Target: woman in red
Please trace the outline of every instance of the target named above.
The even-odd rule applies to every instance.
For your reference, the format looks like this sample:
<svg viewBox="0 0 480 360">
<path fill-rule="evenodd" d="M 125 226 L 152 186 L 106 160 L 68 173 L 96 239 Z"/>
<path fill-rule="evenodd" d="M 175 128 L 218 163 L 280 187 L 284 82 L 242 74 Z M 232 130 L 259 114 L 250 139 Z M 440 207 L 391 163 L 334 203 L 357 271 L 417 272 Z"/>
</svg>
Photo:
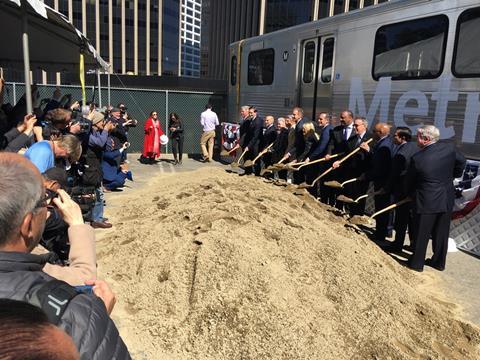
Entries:
<svg viewBox="0 0 480 360">
<path fill-rule="evenodd" d="M 144 148 L 140 162 L 145 163 L 151 164 L 155 163 L 156 158 L 160 157 L 160 150 L 161 148 L 160 137 L 164 134 L 161 128 L 160 123 L 158 119 L 158 115 L 156 111 L 152 111 L 149 118 L 146 120 L 144 128 L 145 132 L 144 141 Z"/>
</svg>

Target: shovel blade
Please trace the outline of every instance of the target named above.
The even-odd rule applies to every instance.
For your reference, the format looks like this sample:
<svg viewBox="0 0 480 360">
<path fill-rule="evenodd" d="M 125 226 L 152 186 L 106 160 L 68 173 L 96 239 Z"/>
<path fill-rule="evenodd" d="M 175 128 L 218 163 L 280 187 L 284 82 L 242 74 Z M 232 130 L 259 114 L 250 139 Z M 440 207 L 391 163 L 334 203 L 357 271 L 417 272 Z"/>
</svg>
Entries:
<svg viewBox="0 0 480 360">
<path fill-rule="evenodd" d="M 220 156 L 228 156 L 229 154 L 230 153 L 226 150 L 222 150 L 220 153 Z"/>
<path fill-rule="evenodd" d="M 336 199 L 339 201 L 341 201 L 347 203 L 355 203 L 356 201 L 354 199 L 347 197 L 343 195 L 338 195 Z"/>
<path fill-rule="evenodd" d="M 243 167 L 250 167 L 254 165 L 253 161 L 251 160 L 246 160 L 243 165 Z"/>
<path fill-rule="evenodd" d="M 304 189 L 311 188 L 312 186 L 311 184 L 307 184 L 306 182 L 299 184 L 297 188 L 300 189 Z"/>
<path fill-rule="evenodd" d="M 342 184 L 337 181 L 333 180 L 334 181 L 327 181 L 323 184 L 326 186 L 334 188 L 342 188 Z"/>
<path fill-rule="evenodd" d="M 233 162 L 229 165 L 233 168 L 239 168 L 239 163 L 237 162 Z"/>
</svg>

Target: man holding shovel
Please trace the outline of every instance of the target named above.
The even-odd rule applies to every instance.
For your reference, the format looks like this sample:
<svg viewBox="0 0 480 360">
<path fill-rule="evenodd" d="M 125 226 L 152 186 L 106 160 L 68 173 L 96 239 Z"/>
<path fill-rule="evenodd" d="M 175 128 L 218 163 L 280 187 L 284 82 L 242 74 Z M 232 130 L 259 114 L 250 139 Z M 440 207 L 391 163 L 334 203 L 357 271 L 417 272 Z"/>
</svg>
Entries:
<svg viewBox="0 0 480 360">
<path fill-rule="evenodd" d="M 445 269 L 451 217 L 454 201 L 454 191 L 453 179 L 462 176 L 466 161 L 464 156 L 457 151 L 454 144 L 439 141 L 440 135 L 439 129 L 432 125 L 424 125 L 417 130 L 417 144 L 422 149 L 411 158 L 410 165 L 406 175 L 405 184 L 407 193 L 413 198 L 413 209 L 415 221 L 415 250 L 409 261 L 409 267 L 416 271 L 421 272 L 426 264 L 440 271 Z M 432 258 L 425 261 L 426 250 L 430 237 L 432 238 L 433 254 Z"/>
<path fill-rule="evenodd" d="M 391 126 L 386 123 L 378 123 L 374 126 L 373 137 L 376 143 L 371 149 L 368 144 L 363 143 L 359 146 L 368 153 L 370 157 L 370 165 L 369 170 L 363 177 L 367 182 L 372 181 L 374 186 L 374 191 L 378 192 L 385 187 L 388 181 L 390 173 L 393 143 L 390 133 Z M 391 217 L 391 212 L 386 212 L 376 216 L 375 241 L 381 244 L 385 242 Z M 375 208 L 375 212 L 385 208 L 391 204 L 391 194 L 383 191 L 374 196 Z"/>
<path fill-rule="evenodd" d="M 245 154 L 244 157 L 245 161 L 249 160 L 253 161 L 258 154 L 260 142 L 262 134 L 263 124 L 263 119 L 257 115 L 257 109 L 252 106 L 249 109 L 249 113 L 250 121 L 245 135 L 244 142 L 244 150 Z M 245 167 L 245 175 L 253 174 L 253 166 Z"/>
</svg>

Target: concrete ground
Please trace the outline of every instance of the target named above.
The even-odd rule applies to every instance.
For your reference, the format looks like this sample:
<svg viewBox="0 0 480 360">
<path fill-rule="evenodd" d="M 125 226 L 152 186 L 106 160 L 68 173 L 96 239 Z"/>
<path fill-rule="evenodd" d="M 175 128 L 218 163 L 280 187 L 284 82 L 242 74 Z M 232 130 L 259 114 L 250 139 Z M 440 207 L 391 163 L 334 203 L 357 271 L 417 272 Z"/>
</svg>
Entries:
<svg viewBox="0 0 480 360">
<path fill-rule="evenodd" d="M 434 293 L 438 294 L 444 298 L 444 300 L 459 305 L 462 317 L 480 327 L 480 259 L 460 251 L 448 253 L 446 271 L 440 272 L 426 267 L 426 271 L 421 274 L 427 277 L 433 272 L 439 275 L 441 281 L 439 285 L 434 285 L 438 288 L 430 289 Z M 188 176 L 188 173 L 201 167 L 210 166 L 224 167 L 227 170 L 231 167 L 215 162 L 205 164 L 197 160 L 184 156 L 182 165 L 173 165 L 173 156 L 170 154 L 162 155 L 161 161 L 153 165 L 145 165 L 138 162 L 139 154 L 128 154 L 130 168 L 133 174 L 134 182 L 128 182 L 124 191 L 127 193 L 129 188 L 139 188 L 145 186 L 149 178 L 162 174 L 176 173 L 183 174 L 180 176 Z M 112 197 L 121 196 L 122 192 L 106 193 L 107 204 L 108 206 L 108 199 Z M 107 215 L 111 209 L 107 206 L 106 211 Z"/>
</svg>

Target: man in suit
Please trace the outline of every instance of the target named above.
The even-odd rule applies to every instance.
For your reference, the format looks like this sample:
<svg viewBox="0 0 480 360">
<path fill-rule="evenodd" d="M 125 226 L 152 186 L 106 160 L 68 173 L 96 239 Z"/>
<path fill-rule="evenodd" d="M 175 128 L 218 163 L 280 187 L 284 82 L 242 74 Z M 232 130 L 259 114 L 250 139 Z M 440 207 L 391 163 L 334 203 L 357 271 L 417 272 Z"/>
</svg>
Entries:
<svg viewBox="0 0 480 360">
<path fill-rule="evenodd" d="M 333 128 L 330 124 L 331 119 L 331 115 L 325 112 L 321 112 L 318 116 L 315 124 L 317 133 L 320 137 L 317 146 L 306 160 L 307 162 L 323 158 L 327 154 L 328 146 Z M 323 186 L 323 182 L 317 182 L 318 186 L 315 190 L 316 194 L 320 196 L 321 201 L 327 204 L 334 205 L 335 203 L 335 199 L 331 193 L 330 188 Z M 329 166 L 325 163 L 321 163 L 308 167 L 309 177 L 311 179 L 315 179 L 321 172 L 325 171 Z"/>
<path fill-rule="evenodd" d="M 440 271 L 444 270 L 446 261 L 451 215 L 454 202 L 454 190 L 453 179 L 461 176 L 466 162 L 464 156 L 457 151 L 453 143 L 439 142 L 440 134 L 439 130 L 433 125 L 424 125 L 417 130 L 417 142 L 421 150 L 412 156 L 406 176 L 405 183 L 406 192 L 413 198 L 413 203 L 415 222 L 415 250 L 409 261 L 409 268 L 421 272 L 425 264 L 431 266 Z M 427 245 L 430 237 L 432 238 L 433 254 L 432 258 L 425 261 Z"/>
<path fill-rule="evenodd" d="M 409 167 L 411 157 L 420 150 L 416 143 L 411 141 L 412 137 L 411 130 L 407 127 L 397 127 L 393 138 L 394 146 L 390 175 L 389 179 L 385 187 L 385 191 L 391 194 L 395 203 L 407 197 L 405 193 L 404 185 L 406 172 Z M 393 242 L 383 246 L 384 251 L 397 252 L 402 250 L 404 243 L 407 227 L 409 228 L 410 248 L 413 249 L 414 239 L 413 228 L 413 218 L 411 214 L 412 206 L 410 202 L 395 209 L 394 223 L 395 237 Z"/>
<path fill-rule="evenodd" d="M 274 124 L 275 120 L 273 116 L 269 115 L 265 117 L 265 121 L 263 130 L 263 134 L 261 138 L 260 145 L 260 151 L 265 150 L 269 145 L 274 143 L 277 137 L 277 130 Z M 262 162 L 265 168 L 266 167 L 272 164 L 271 157 L 271 153 L 267 152 L 266 154 L 262 156 Z M 256 173 L 260 174 L 261 168 L 261 163 L 257 161 L 256 166 Z"/>
<path fill-rule="evenodd" d="M 374 186 L 374 191 L 379 191 L 385 187 L 390 175 L 393 141 L 390 132 L 391 127 L 386 123 L 378 123 L 374 126 L 373 135 L 375 143 L 371 148 L 365 142 L 359 146 L 370 154 L 370 167 L 366 174 L 367 181 L 372 181 Z M 387 212 L 376 216 L 375 242 L 384 243 L 388 232 L 388 226 L 390 222 L 391 213 Z M 383 191 L 374 197 L 375 207 L 375 211 L 381 210 L 391 204 L 391 198 L 390 193 Z"/>
<path fill-rule="evenodd" d="M 244 160 L 252 160 L 258 155 L 260 142 L 262 134 L 263 124 L 263 119 L 257 115 L 257 109 L 252 106 L 249 109 L 250 122 L 246 131 L 244 142 L 244 151 L 247 151 L 244 156 Z M 246 175 L 253 173 L 253 167 L 249 167 L 244 170 Z"/>
<path fill-rule="evenodd" d="M 349 179 L 358 178 L 359 180 L 345 185 L 345 193 L 351 198 L 355 199 L 367 192 L 369 183 L 365 175 L 369 168 L 369 156 L 364 147 L 366 141 L 372 138 L 372 134 L 368 129 L 368 122 L 366 118 L 361 116 L 356 116 L 354 120 L 353 125 L 355 136 L 348 145 L 350 152 L 359 147 L 363 148 L 353 156 L 343 165 L 347 174 L 346 178 Z M 365 209 L 366 199 L 362 199 L 358 203 L 348 204 L 348 210 L 351 215 L 364 215 Z"/>
<path fill-rule="evenodd" d="M 304 115 L 303 109 L 299 107 L 294 107 L 292 111 L 293 118 L 294 118 L 296 123 L 295 130 L 295 142 L 294 149 L 293 153 L 295 154 L 294 159 L 297 159 L 300 155 L 304 153 L 305 147 L 305 140 L 303 132 L 303 126 L 308 120 Z M 302 182 L 304 177 L 303 171 L 298 171 L 293 174 L 294 183 L 298 184 Z"/>
<path fill-rule="evenodd" d="M 335 127 L 332 131 L 328 148 L 328 155 L 341 154 L 346 155 L 356 148 L 363 141 L 365 141 L 371 137 L 370 133 L 367 131 L 368 123 L 366 119 L 359 117 L 357 122 L 359 127 L 358 134 L 355 129 L 354 124 L 354 118 L 353 113 L 349 110 L 344 110 L 340 115 L 340 121 L 341 125 Z M 365 162 L 366 154 L 362 152 L 348 160 L 339 167 L 339 160 L 334 161 L 332 166 L 337 169 L 324 179 L 325 181 L 333 179 L 342 182 L 348 179 L 360 176 L 365 170 Z M 352 196 L 359 191 L 350 186 L 345 189 L 350 196 Z M 340 201 L 336 201 L 335 206 L 339 209 L 344 209 L 344 203 Z M 340 192 L 332 189 L 335 199 Z M 361 136 L 359 142 L 359 133 Z"/>
</svg>

